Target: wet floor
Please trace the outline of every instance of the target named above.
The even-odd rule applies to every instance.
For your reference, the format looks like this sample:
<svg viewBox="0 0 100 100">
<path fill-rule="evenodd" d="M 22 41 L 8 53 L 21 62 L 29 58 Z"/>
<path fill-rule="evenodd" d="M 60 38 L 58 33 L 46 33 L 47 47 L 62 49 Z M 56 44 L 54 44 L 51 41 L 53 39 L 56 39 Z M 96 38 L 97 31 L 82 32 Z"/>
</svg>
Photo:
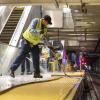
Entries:
<svg viewBox="0 0 100 100">
<path fill-rule="evenodd" d="M 64 100 L 64 99 L 68 100 L 72 100 L 72 99 L 76 92 L 78 86 L 81 80 L 77 78 L 68 78 L 64 77 L 56 80 L 46 82 L 36 83 L 29 84 L 14 88 L 9 91 L 5 93 L 0 95 L 0 100 Z"/>
</svg>

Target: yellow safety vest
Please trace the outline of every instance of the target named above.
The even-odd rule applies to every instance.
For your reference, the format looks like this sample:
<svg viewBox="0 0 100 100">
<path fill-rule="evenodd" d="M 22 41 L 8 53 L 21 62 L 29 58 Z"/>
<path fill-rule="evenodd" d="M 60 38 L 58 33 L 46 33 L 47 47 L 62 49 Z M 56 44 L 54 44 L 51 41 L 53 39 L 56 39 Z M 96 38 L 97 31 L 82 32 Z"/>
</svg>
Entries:
<svg viewBox="0 0 100 100">
<path fill-rule="evenodd" d="M 48 27 L 44 28 L 44 33 L 42 34 L 37 35 L 33 35 L 33 33 L 32 33 L 28 30 L 26 30 L 23 34 L 24 39 L 25 39 L 29 42 L 34 45 L 36 45 L 41 42 L 41 39 L 44 34 L 45 36 L 47 32 L 47 28 Z M 38 30 L 41 30 L 41 23 L 42 19 L 39 19 L 39 21 L 36 26 L 37 31 Z"/>
</svg>

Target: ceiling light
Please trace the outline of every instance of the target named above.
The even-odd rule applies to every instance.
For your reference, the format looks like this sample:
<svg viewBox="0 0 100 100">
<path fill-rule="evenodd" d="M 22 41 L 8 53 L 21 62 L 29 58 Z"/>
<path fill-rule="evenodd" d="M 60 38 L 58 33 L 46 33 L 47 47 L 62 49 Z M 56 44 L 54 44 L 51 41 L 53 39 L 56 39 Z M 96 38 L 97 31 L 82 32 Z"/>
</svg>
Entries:
<svg viewBox="0 0 100 100">
<path fill-rule="evenodd" d="M 80 11 L 78 10 L 74 10 L 75 13 L 78 13 Z"/>
<path fill-rule="evenodd" d="M 68 7 L 70 6 L 66 7 L 64 7 L 63 10 L 64 13 L 70 13 L 71 11 L 72 10 Z"/>
</svg>

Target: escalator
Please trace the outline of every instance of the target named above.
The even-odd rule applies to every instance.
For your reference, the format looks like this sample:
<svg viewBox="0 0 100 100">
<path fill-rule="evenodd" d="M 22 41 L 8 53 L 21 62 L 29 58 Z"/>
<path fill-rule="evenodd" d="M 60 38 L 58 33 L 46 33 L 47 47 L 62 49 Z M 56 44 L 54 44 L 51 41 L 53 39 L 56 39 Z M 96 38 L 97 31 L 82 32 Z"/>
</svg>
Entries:
<svg viewBox="0 0 100 100">
<path fill-rule="evenodd" d="M 8 44 L 13 34 L 16 27 L 21 16 L 24 9 L 23 7 L 17 8 L 19 7 L 15 7 L 10 16 L 2 32 L 1 33 L 0 38 L 0 42 L 5 43 L 7 43 Z"/>
</svg>

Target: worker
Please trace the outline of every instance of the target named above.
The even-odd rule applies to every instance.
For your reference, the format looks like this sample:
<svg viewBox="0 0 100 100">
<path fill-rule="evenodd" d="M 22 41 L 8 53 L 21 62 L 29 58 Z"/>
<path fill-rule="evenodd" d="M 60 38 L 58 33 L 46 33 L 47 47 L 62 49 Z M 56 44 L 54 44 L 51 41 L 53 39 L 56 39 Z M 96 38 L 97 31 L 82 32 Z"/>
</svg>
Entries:
<svg viewBox="0 0 100 100">
<path fill-rule="evenodd" d="M 46 15 L 42 18 L 34 18 L 31 22 L 27 30 L 23 33 L 24 45 L 19 55 L 15 60 L 11 66 L 10 69 L 10 76 L 14 78 L 15 76 L 15 74 L 14 73 L 19 66 L 25 58 L 28 53 L 30 52 L 32 53 L 32 57 L 34 70 L 34 76 L 32 77 L 37 78 L 43 78 L 43 77 L 40 73 L 39 63 L 40 61 L 40 55 L 39 48 L 39 44 L 41 41 L 41 40 L 45 35 L 46 37 L 47 30 L 47 26 L 48 24 L 52 24 L 51 19 L 52 18 L 48 15 Z"/>
</svg>

